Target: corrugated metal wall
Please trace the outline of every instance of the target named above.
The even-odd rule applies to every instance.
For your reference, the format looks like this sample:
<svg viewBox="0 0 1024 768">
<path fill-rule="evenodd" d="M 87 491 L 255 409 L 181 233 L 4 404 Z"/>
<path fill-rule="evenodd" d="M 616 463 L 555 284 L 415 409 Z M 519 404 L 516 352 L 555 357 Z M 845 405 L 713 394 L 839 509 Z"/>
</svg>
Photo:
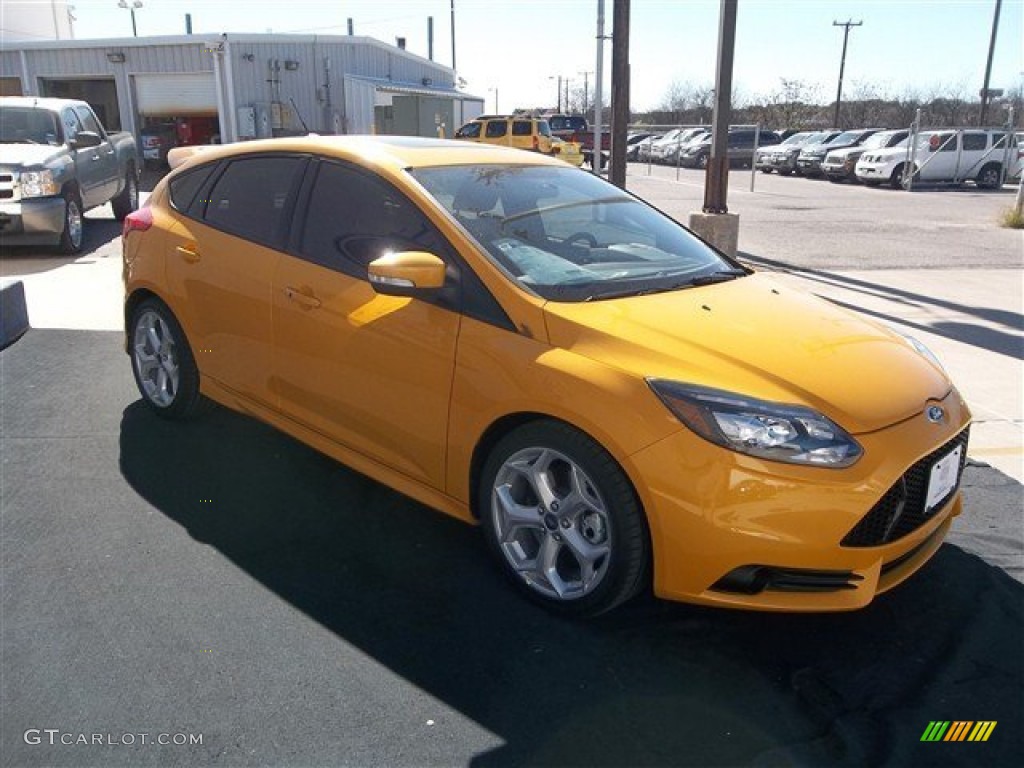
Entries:
<svg viewBox="0 0 1024 768">
<path fill-rule="evenodd" d="M 279 101 L 284 105 L 281 132 L 370 133 L 374 125 L 374 85 L 352 80 L 347 75 L 389 80 L 396 85 L 454 87 L 454 74 L 448 68 L 367 38 L 296 36 L 292 40 L 281 36 L 242 36 L 228 36 L 220 60 L 224 82 L 230 81 L 233 100 L 225 96 L 224 110 L 229 113 L 239 108 Z M 139 74 L 215 72 L 214 53 L 207 48 L 208 42 L 198 37 L 195 42 L 149 41 L 144 46 L 131 39 L 79 47 L 58 44 L 49 48 L 35 43 L 23 49 L 29 75 L 28 94 L 39 93 L 39 78 L 111 77 L 115 80 L 123 127 L 137 130 L 136 104 L 129 77 Z M 0 76 L 22 77 L 21 51 L 17 48 L 0 51 Z M 112 52 L 124 53 L 124 63 L 111 63 L 106 56 Z M 330 59 L 330 73 L 325 72 L 325 59 Z M 235 123 L 235 114 L 229 115 L 229 122 Z"/>
</svg>

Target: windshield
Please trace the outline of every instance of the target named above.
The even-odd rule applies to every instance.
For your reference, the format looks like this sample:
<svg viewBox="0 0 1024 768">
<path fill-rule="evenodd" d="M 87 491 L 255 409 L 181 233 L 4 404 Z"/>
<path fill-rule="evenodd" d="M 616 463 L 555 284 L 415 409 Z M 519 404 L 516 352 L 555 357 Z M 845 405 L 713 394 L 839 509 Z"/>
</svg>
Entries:
<svg viewBox="0 0 1024 768">
<path fill-rule="evenodd" d="M 866 149 L 879 148 L 885 148 L 895 135 L 898 132 L 889 132 L 887 131 L 874 134 L 866 140 L 862 146 Z"/>
<path fill-rule="evenodd" d="M 852 144 L 862 135 L 863 131 L 849 131 L 841 134 L 828 143 L 836 145 L 841 144 Z"/>
<path fill-rule="evenodd" d="M 50 111 L 28 107 L 4 107 L 0 112 L 0 143 L 13 143 L 46 144 L 56 146 L 60 144 L 60 134 L 56 115 Z"/>
<path fill-rule="evenodd" d="M 601 179 L 569 167 L 485 165 L 412 169 L 411 174 L 481 245 L 489 257 L 523 287 L 549 300 L 573 302 L 668 290 L 746 275 L 738 264 L 728 261 L 672 220 Z"/>
<path fill-rule="evenodd" d="M 819 135 L 820 134 L 804 133 L 798 133 L 790 136 L 783 141 L 782 144 L 789 145 L 797 145 L 802 144 Z"/>
</svg>

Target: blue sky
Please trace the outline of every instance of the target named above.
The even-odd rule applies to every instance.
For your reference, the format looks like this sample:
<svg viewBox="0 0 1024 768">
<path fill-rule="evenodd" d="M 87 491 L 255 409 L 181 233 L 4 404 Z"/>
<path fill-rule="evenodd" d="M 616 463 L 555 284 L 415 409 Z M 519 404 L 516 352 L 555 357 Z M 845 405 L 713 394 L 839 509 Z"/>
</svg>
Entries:
<svg viewBox="0 0 1024 768">
<path fill-rule="evenodd" d="M 800 80 L 817 88 L 823 102 L 834 96 L 842 44 L 842 29 L 831 26 L 834 20 L 864 21 L 850 32 L 844 91 L 846 98 L 867 84 L 892 94 L 915 88 L 923 96 L 949 87 L 975 96 L 982 85 L 995 0 L 739 0 L 734 82 L 740 97 L 777 91 L 781 78 Z M 554 104 L 557 74 L 582 84 L 582 71 L 594 72 L 596 56 L 596 0 L 455 0 L 457 64 L 470 92 L 487 98 L 487 109 L 494 109 L 494 88 L 498 89 L 501 109 Z M 192 12 L 195 33 L 302 32 L 346 34 L 346 18 L 353 17 L 356 33 L 393 43 L 396 36 L 405 36 L 410 51 L 427 56 L 427 16 L 434 16 L 435 60 L 451 65 L 450 0 L 189 0 L 146 0 L 136 16 L 140 36 L 184 33 L 184 13 Z M 673 80 L 709 86 L 714 80 L 719 0 L 633 0 L 631 14 L 632 107 L 637 110 L 656 107 Z M 1016 88 L 1024 81 L 1024 0 L 1003 0 L 991 87 Z M 130 15 L 113 0 L 73 0 L 78 39 L 131 35 Z M 612 0 L 606 0 L 606 33 L 612 32 Z M 605 46 L 606 90 L 611 61 L 610 43 Z M 3 0 L 8 14 L 17 3 Z"/>
</svg>

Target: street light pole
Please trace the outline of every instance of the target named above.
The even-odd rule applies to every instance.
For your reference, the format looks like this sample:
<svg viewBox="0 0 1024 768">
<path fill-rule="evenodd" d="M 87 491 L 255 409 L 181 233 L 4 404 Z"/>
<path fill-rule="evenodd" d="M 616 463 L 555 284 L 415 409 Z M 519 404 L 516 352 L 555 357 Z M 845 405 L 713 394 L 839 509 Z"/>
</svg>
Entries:
<svg viewBox="0 0 1024 768">
<path fill-rule="evenodd" d="M 500 114 L 499 103 L 499 91 L 498 87 L 495 87 L 487 89 L 494 92 L 495 104 L 495 114 Z"/>
<path fill-rule="evenodd" d="M 562 75 L 556 76 L 549 76 L 548 80 L 557 80 L 556 112 L 561 113 L 562 111 Z"/>
<path fill-rule="evenodd" d="M 834 116 L 834 129 L 839 130 L 840 107 L 848 37 L 850 28 L 863 25 L 863 21 L 852 22 L 849 18 L 847 22 L 842 22 L 834 21 L 832 26 L 840 26 L 844 27 L 844 37 L 838 83 Z"/>
<path fill-rule="evenodd" d="M 593 73 L 589 71 L 584 71 L 577 73 L 584 77 L 584 94 L 583 107 L 582 112 L 585 117 L 589 106 L 589 83 L 588 81 L 589 75 Z"/>
<path fill-rule="evenodd" d="M 142 0 L 132 0 L 129 5 L 129 0 L 119 0 L 118 7 L 123 9 L 127 9 L 130 11 L 132 24 L 133 36 L 137 38 L 137 31 L 135 10 L 144 6 Z"/>
</svg>

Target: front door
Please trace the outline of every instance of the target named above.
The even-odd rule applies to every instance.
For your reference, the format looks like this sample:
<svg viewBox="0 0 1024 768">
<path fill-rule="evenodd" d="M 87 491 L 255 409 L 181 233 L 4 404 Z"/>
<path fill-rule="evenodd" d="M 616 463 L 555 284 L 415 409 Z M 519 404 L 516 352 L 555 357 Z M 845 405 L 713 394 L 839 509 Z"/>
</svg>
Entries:
<svg viewBox="0 0 1024 768">
<path fill-rule="evenodd" d="M 331 161 L 322 161 L 303 213 L 296 218 L 303 231 L 294 244 L 296 255 L 281 258 L 274 277 L 274 370 L 272 386 L 286 415 L 344 445 L 434 487 L 443 488 L 448 414 L 460 314 L 438 302 L 378 295 L 366 279 L 367 264 L 390 250 L 425 250 L 446 259 L 447 243 L 410 200 L 374 175 L 353 166 Z"/>
</svg>

